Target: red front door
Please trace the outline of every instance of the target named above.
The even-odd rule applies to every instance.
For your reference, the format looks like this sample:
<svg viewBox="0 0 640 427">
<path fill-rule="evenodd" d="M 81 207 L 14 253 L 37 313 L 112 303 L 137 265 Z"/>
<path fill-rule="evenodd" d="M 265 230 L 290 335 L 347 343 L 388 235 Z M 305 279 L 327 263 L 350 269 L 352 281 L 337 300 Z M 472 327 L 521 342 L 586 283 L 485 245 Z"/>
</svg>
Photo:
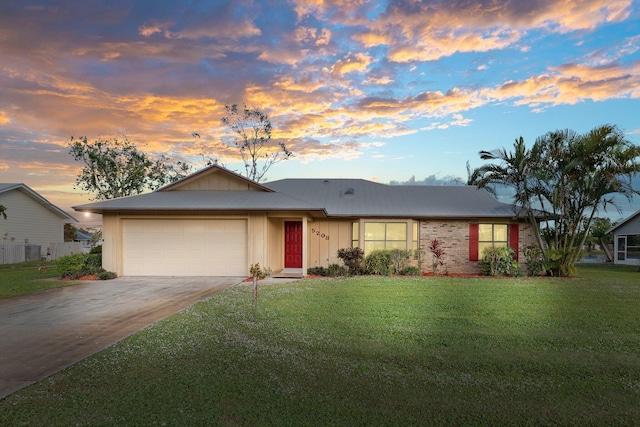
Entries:
<svg viewBox="0 0 640 427">
<path fill-rule="evenodd" d="M 303 243 L 302 234 L 302 222 L 285 221 L 285 268 L 302 268 Z"/>
</svg>

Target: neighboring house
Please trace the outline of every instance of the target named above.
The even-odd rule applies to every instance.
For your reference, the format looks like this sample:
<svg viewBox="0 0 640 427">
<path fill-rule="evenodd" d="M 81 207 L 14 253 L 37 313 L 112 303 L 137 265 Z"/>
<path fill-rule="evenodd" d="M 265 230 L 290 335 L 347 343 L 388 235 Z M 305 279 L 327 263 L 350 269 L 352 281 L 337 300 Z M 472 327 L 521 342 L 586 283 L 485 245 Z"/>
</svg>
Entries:
<svg viewBox="0 0 640 427">
<path fill-rule="evenodd" d="M 640 265 L 640 210 L 607 231 L 607 234 L 614 234 L 614 252 L 613 256 L 615 264 Z"/>
<path fill-rule="evenodd" d="M 446 251 L 445 259 L 450 272 L 477 273 L 479 253 L 487 246 L 510 245 L 520 254 L 522 248 L 536 242 L 530 225 L 522 219 L 515 219 L 511 205 L 499 202 L 485 191 L 470 186 L 391 186 L 359 179 L 287 179 L 263 184 L 255 183 L 216 164 L 152 193 L 98 202 L 74 207 L 77 211 L 103 214 L 103 267 L 120 275 L 204 276 L 208 275 L 247 276 L 251 265 L 256 263 L 277 273 L 282 271 L 300 276 L 306 275 L 307 268 L 338 263 L 337 249 L 358 246 L 368 253 L 376 249 L 390 248 L 413 249 L 420 247 L 426 251 L 423 271 L 431 271 L 431 255 L 427 249 L 432 239 L 438 239 Z"/>
<path fill-rule="evenodd" d="M 21 183 L 2 183 L 0 187 L 0 204 L 6 207 L 7 220 L 0 218 L 0 245 L 15 245 L 40 246 L 40 256 L 45 256 L 51 243 L 64 243 L 64 224 L 78 222 L 73 217 L 51 203 L 26 185 Z"/>
<path fill-rule="evenodd" d="M 82 244 L 82 251 L 85 253 L 89 253 L 94 244 L 92 241 L 92 235 L 81 231 L 76 229 L 74 239 L 73 241 Z"/>
</svg>

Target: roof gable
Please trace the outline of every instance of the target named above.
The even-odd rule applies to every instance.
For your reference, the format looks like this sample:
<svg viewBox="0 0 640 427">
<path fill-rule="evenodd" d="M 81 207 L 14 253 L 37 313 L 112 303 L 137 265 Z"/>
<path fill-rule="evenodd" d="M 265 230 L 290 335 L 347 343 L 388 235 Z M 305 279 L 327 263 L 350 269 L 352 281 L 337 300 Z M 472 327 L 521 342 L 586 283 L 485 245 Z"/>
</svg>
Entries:
<svg viewBox="0 0 640 427">
<path fill-rule="evenodd" d="M 70 221 L 67 222 L 79 222 L 74 217 L 68 214 L 61 209 L 51 203 L 46 199 L 23 183 L 0 183 L 0 195 L 13 191 L 17 191 L 27 196 L 59 217 Z"/>
<path fill-rule="evenodd" d="M 214 164 L 190 175 L 178 181 L 157 190 L 158 192 L 173 191 L 262 191 L 272 192 L 272 190 L 238 174 L 220 166 Z"/>
<path fill-rule="evenodd" d="M 606 234 L 613 233 L 616 231 L 621 231 L 620 234 L 624 234 L 628 230 L 634 234 L 640 230 L 640 210 L 623 220 L 619 223 L 607 230 Z"/>
</svg>

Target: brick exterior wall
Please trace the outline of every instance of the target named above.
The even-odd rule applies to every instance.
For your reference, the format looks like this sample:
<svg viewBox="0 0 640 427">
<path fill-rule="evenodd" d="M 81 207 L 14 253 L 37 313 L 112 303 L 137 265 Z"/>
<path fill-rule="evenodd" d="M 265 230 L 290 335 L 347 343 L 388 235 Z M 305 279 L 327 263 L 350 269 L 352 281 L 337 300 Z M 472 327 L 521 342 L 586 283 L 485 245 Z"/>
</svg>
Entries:
<svg viewBox="0 0 640 427">
<path fill-rule="evenodd" d="M 469 262 L 469 223 L 497 223 L 497 221 L 457 220 L 421 220 L 419 226 L 419 245 L 424 250 L 425 258 L 422 268 L 423 272 L 431 272 L 431 264 L 432 256 L 429 249 L 432 240 L 437 238 L 445 252 L 444 259 L 449 273 L 480 274 L 479 262 Z M 519 263 L 522 269 L 526 271 L 525 258 L 522 253 L 523 249 L 527 246 L 536 244 L 533 229 L 529 223 L 520 221 L 518 245 Z"/>
</svg>

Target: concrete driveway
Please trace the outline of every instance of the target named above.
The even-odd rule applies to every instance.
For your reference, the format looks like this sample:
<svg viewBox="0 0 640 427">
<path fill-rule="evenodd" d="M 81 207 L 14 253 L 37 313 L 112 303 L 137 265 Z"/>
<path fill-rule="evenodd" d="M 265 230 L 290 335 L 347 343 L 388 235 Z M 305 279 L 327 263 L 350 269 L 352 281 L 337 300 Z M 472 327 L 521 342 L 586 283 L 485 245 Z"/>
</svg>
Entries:
<svg viewBox="0 0 640 427">
<path fill-rule="evenodd" d="M 93 281 L 31 295 L 0 300 L 0 399 L 22 388 L 32 384 L 99 351 L 147 326 L 179 311 L 219 291 L 239 283 L 243 277 L 210 277 L 182 278 L 148 277 L 140 278 L 125 277 L 107 281 Z"/>
</svg>

